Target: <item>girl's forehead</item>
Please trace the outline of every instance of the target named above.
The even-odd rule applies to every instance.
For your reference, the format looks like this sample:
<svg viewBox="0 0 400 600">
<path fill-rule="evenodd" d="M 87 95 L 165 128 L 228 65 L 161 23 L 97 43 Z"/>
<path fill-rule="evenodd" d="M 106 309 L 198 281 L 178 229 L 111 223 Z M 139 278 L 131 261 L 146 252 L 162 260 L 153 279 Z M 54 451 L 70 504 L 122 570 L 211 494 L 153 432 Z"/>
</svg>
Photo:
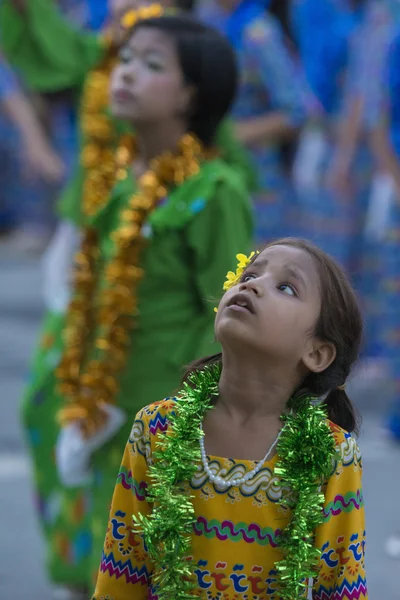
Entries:
<svg viewBox="0 0 400 600">
<path fill-rule="evenodd" d="M 129 47 L 138 51 L 145 53 L 155 52 L 161 54 L 167 58 L 176 59 L 177 52 L 175 43 L 171 36 L 167 33 L 155 27 L 147 27 L 144 25 L 138 27 L 133 33 L 129 39 L 128 44 Z"/>
<path fill-rule="evenodd" d="M 316 262 L 312 255 L 307 250 L 300 248 L 283 244 L 277 245 L 268 247 L 259 253 L 253 262 L 253 265 L 265 267 L 271 266 L 276 267 L 291 267 L 299 269 L 305 273 L 309 279 L 318 280 L 319 276 Z"/>
<path fill-rule="evenodd" d="M 277 262 L 281 260 L 285 260 L 290 259 L 306 263 L 307 262 L 314 262 L 309 252 L 301 248 L 282 244 L 276 244 L 276 245 L 267 247 L 258 254 L 254 262 L 265 262 L 269 261 Z"/>
</svg>

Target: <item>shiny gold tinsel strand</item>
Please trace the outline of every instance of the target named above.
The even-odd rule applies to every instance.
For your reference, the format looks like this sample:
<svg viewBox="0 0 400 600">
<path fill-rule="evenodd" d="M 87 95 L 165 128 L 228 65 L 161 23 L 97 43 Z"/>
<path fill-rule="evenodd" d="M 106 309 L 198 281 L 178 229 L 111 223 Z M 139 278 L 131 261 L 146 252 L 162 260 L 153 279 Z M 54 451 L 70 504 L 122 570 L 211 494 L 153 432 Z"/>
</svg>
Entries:
<svg viewBox="0 0 400 600">
<path fill-rule="evenodd" d="M 97 68 L 91 71 L 86 79 L 83 94 L 81 110 L 81 125 L 84 142 L 81 154 L 81 162 L 85 170 L 85 177 L 83 185 L 83 199 L 82 206 L 84 215 L 91 217 L 107 203 L 112 188 L 115 182 L 115 149 L 117 142 L 117 135 L 111 119 L 107 114 L 107 109 L 109 105 L 109 92 L 111 71 L 117 63 L 116 53 L 110 47 L 102 64 Z"/>
<path fill-rule="evenodd" d="M 178 154 L 165 153 L 152 161 L 149 170 L 138 180 L 138 189 L 122 212 L 120 225 L 112 236 L 116 246 L 115 256 L 106 268 L 104 285 L 94 301 L 94 291 L 97 284 L 97 270 L 98 244 L 94 230 L 87 229 L 82 249 L 78 254 L 73 300 L 68 310 L 65 331 L 65 351 L 57 371 L 61 391 L 67 402 L 59 415 L 61 425 L 80 420 L 85 434 L 89 437 L 102 426 L 106 414 L 100 409 L 104 403 L 112 403 L 118 391 L 118 373 L 125 364 L 131 331 L 138 312 L 137 287 L 144 274 L 140 266 L 140 254 L 144 241 L 142 229 L 150 214 L 165 195 L 170 186 L 179 185 L 199 171 L 201 162 L 208 156 L 201 144 L 194 136 L 187 134 L 180 140 Z M 124 138 L 117 153 L 117 172 L 119 177 L 127 176 L 133 157 L 134 145 L 131 138 Z M 94 341 L 94 351 L 87 356 L 87 339 L 94 331 L 97 336 Z"/>
</svg>

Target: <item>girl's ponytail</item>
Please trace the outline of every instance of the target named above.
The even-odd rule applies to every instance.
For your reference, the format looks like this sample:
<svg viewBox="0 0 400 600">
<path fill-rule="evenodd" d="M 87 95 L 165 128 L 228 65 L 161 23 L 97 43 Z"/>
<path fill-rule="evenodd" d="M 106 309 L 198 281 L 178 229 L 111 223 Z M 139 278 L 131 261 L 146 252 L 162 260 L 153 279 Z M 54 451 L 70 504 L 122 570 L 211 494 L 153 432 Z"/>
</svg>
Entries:
<svg viewBox="0 0 400 600">
<path fill-rule="evenodd" d="M 328 418 L 333 422 L 349 432 L 359 433 L 360 425 L 360 417 L 355 407 L 349 398 L 345 390 L 338 387 L 329 392 L 325 400 L 328 410 Z"/>
</svg>

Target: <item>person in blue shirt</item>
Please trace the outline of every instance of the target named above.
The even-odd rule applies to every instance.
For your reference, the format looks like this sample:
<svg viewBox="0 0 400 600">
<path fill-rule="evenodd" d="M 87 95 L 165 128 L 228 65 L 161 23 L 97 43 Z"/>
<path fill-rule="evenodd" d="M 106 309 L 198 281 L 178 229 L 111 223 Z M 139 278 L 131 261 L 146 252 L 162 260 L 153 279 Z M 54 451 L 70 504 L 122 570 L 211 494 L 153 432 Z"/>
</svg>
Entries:
<svg viewBox="0 0 400 600">
<path fill-rule="evenodd" d="M 257 169 L 258 189 L 253 196 L 256 216 L 256 242 L 262 242 L 295 232 L 294 216 L 296 209 L 296 203 L 281 148 L 286 142 L 295 139 L 305 119 L 304 92 L 294 56 L 291 52 L 281 24 L 267 9 L 271 8 L 269 0 L 218 0 L 223 16 L 217 23 L 230 41 L 236 52 L 240 71 L 239 89 L 232 113 L 237 136 L 249 151 Z M 215 23 L 213 11 L 207 16 Z"/>
<path fill-rule="evenodd" d="M 297 39 L 309 92 L 308 101 L 309 123 L 300 141 L 294 169 L 294 177 L 299 194 L 302 218 L 301 225 L 302 235 L 312 240 L 340 262 L 342 266 L 352 272 L 354 263 L 352 239 L 358 226 L 358 204 L 348 200 L 348 190 L 334 188 L 328 179 L 329 168 L 339 136 L 339 118 L 351 77 L 349 71 L 352 41 L 364 18 L 364 2 L 351 0 L 294 0 L 291 14 L 294 33 Z M 365 173 L 365 156 L 358 155 L 356 170 Z M 356 187 L 364 187 L 364 181 L 359 180 Z"/>
<path fill-rule="evenodd" d="M 365 341 L 360 369 L 362 376 L 357 379 L 359 387 L 368 387 L 372 382 L 387 376 L 387 364 L 385 348 L 381 338 L 383 307 L 382 301 L 383 297 L 379 283 L 383 271 L 382 237 L 387 203 L 390 199 L 392 186 L 386 174 L 382 172 L 380 165 L 374 165 L 369 146 L 370 133 L 379 131 L 380 125 L 387 117 L 387 92 L 388 88 L 387 69 L 389 49 L 400 25 L 400 2 L 396 0 L 370 0 L 366 6 L 364 22 L 358 29 L 352 43 L 348 78 L 351 84 L 347 86 L 344 108 L 340 117 L 339 136 L 330 167 L 329 178 L 332 186 L 338 192 L 349 190 L 348 196 L 355 204 L 358 214 L 358 227 L 353 236 L 352 250 L 354 279 L 363 304 L 365 320 Z"/>
<path fill-rule="evenodd" d="M 0 230 L 6 233 L 25 222 L 41 218 L 41 206 L 34 206 L 27 196 L 34 195 L 34 186 L 31 181 L 39 179 L 43 182 L 53 184 L 61 179 L 63 172 L 63 164 L 49 142 L 39 121 L 30 103 L 22 91 L 15 75 L 0 53 L 0 160 L 1 164 L 0 177 Z M 22 184 L 24 180 L 31 180 L 30 186 Z"/>
</svg>

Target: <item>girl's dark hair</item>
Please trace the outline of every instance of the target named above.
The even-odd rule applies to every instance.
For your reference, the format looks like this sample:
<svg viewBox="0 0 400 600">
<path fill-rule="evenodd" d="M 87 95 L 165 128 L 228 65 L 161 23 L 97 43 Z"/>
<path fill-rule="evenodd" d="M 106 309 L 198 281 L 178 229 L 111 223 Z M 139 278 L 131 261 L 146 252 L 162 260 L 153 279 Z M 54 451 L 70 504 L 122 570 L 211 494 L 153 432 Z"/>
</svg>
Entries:
<svg viewBox="0 0 400 600">
<path fill-rule="evenodd" d="M 325 402 L 327 406 L 329 419 L 349 432 L 359 432 L 359 416 L 354 406 L 344 390 L 339 389 L 347 380 L 352 366 L 358 357 L 362 340 L 363 327 L 361 313 L 356 295 L 348 279 L 342 270 L 331 257 L 308 241 L 294 238 L 285 238 L 268 243 L 263 249 L 279 245 L 285 245 L 305 251 L 312 256 L 317 267 L 320 283 L 321 305 L 321 312 L 314 331 L 314 336 L 332 343 L 336 349 L 336 358 L 327 369 L 321 373 L 310 373 L 302 383 L 301 390 L 305 389 L 313 395 L 320 397 L 326 395 Z M 213 356 L 199 360 L 190 365 L 184 378 L 184 382 L 192 372 L 204 369 L 206 365 L 222 362 L 222 355 L 218 354 Z"/>
<path fill-rule="evenodd" d="M 196 92 L 191 114 L 189 116 L 189 131 L 193 133 L 207 146 L 212 146 L 218 126 L 230 109 L 236 94 L 238 79 L 238 73 L 235 55 L 228 41 L 214 29 L 199 22 L 187 15 L 168 15 L 160 17 L 142 20 L 133 28 L 132 33 L 143 27 L 158 29 L 174 39 L 180 64 L 186 83 L 193 86 Z"/>
</svg>

